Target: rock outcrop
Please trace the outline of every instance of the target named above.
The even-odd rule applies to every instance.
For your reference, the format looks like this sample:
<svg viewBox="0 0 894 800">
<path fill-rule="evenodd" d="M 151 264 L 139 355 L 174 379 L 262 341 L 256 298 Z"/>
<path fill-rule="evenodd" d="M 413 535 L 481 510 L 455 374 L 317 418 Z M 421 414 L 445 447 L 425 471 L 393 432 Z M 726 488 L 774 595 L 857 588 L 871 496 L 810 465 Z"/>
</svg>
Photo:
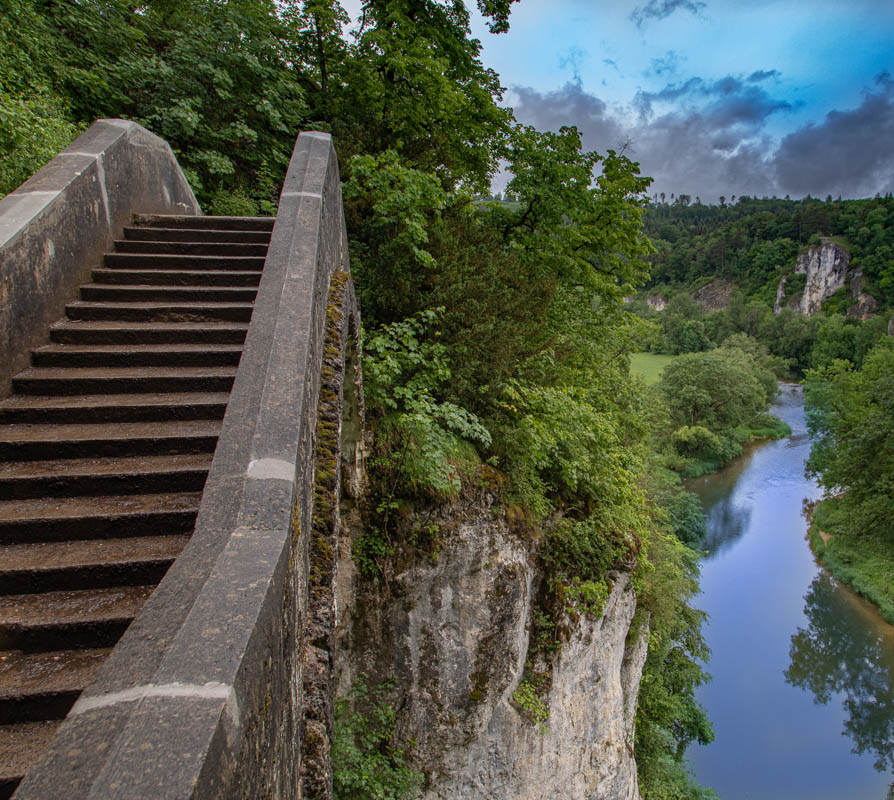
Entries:
<svg viewBox="0 0 894 800">
<path fill-rule="evenodd" d="M 661 293 L 652 293 L 647 295 L 645 299 L 646 304 L 654 311 L 664 311 L 667 305 L 667 300 Z"/>
<path fill-rule="evenodd" d="M 787 288 L 792 275 L 783 276 L 778 284 L 774 313 L 778 314 L 785 307 L 793 309 L 809 316 L 819 312 L 824 302 L 843 287 L 848 285 L 853 301 L 847 310 L 847 315 L 865 320 L 877 312 L 879 306 L 875 298 L 864 291 L 864 276 L 859 269 L 850 270 L 850 253 L 831 239 L 823 238 L 820 244 L 811 246 L 803 253 L 798 256 L 794 275 L 805 275 L 805 284 L 803 290 L 794 292 L 790 297 Z"/>
<path fill-rule="evenodd" d="M 850 284 L 851 292 L 854 302 L 847 310 L 847 316 L 852 317 L 856 317 L 865 320 L 874 315 L 878 310 L 878 303 L 875 298 L 863 291 L 864 283 L 863 273 L 859 270 L 854 270 L 851 275 Z"/>
<path fill-rule="evenodd" d="M 799 310 L 808 316 L 819 312 L 823 301 L 829 298 L 840 288 L 846 284 L 850 258 L 850 254 L 831 239 L 823 239 L 821 244 L 809 247 L 806 253 L 799 255 L 795 272 L 807 276 L 806 284 L 800 299 Z"/>
<path fill-rule="evenodd" d="M 723 278 L 718 278 L 694 292 L 693 299 L 703 306 L 704 310 L 709 313 L 725 309 L 729 306 L 731 299 L 736 287 L 731 281 Z"/>
<path fill-rule="evenodd" d="M 627 574 L 611 573 L 612 589 L 600 619 L 567 619 L 569 634 L 552 666 L 550 686 L 543 698 L 550 718 L 538 727 L 513 699 L 528 661 L 531 618 L 540 581 L 532 544 L 510 530 L 504 511 L 486 501 L 466 502 L 449 517 L 436 520 L 441 540 L 437 555 L 419 558 L 392 577 L 387 588 L 354 580 L 340 585 L 342 614 L 338 630 L 340 692 L 344 693 L 361 674 L 373 682 L 393 679 L 391 702 L 397 713 L 397 731 L 402 741 L 413 740 L 414 765 L 426 773 L 425 800 L 544 800 L 604 798 L 638 800 L 639 793 L 632 746 L 634 713 L 648 636 L 630 631 L 637 602 Z"/>
<path fill-rule="evenodd" d="M 786 285 L 788 280 L 788 276 L 783 276 L 778 284 L 776 297 L 774 305 L 774 314 L 779 314 L 783 307 L 787 305 L 786 300 Z"/>
</svg>

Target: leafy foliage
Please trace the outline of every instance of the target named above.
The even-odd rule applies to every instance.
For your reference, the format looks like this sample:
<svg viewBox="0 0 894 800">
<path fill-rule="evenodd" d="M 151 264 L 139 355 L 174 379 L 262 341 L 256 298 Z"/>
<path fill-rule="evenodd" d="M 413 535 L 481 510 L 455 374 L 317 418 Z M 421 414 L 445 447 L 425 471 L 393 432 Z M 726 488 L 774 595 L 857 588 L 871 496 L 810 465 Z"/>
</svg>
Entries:
<svg viewBox="0 0 894 800">
<path fill-rule="evenodd" d="M 366 340 L 364 350 L 364 367 L 367 397 L 371 408 L 379 410 L 384 416 L 374 465 L 414 491 L 427 491 L 440 497 L 455 497 L 460 490 L 462 470 L 477 460 L 472 444 L 476 442 L 485 447 L 491 443 L 490 433 L 475 415 L 454 403 L 437 399 L 436 395 L 450 376 L 445 345 L 425 339 L 428 328 L 438 319 L 439 311 L 427 310 L 403 321 L 384 326 Z"/>
<path fill-rule="evenodd" d="M 354 683 L 348 697 L 336 699 L 334 736 L 332 745 L 333 793 L 334 800 L 406 800 L 418 796 L 423 776 L 411 767 L 407 752 L 394 742 L 395 710 L 386 701 L 388 686 L 372 688 L 361 678 Z"/>
<path fill-rule="evenodd" d="M 53 44 L 53 29 L 30 1 L 24 0 L 5 0 L 0 17 L 0 196 L 14 189 L 71 142 L 80 129 L 69 117 L 67 100 L 53 89 L 52 70 L 58 56 Z"/>
<path fill-rule="evenodd" d="M 132 3 L 116 0 L 82 2 L 19 0 L 19 39 L 27 38 L 49 63 L 43 68 L 50 96 L 43 108 L 60 111 L 47 147 L 51 147 L 63 132 L 103 116 L 129 118 L 139 122 L 170 142 L 200 200 L 208 203 L 222 188 L 251 199 L 251 213 L 272 211 L 278 181 L 284 173 L 295 134 L 307 116 L 303 90 L 292 65 L 300 55 L 291 48 L 287 28 L 271 0 L 235 0 L 227 3 L 199 0 L 186 4 L 167 1 Z M 52 97 L 66 98 L 64 103 L 53 103 Z"/>
<path fill-rule="evenodd" d="M 806 394 L 809 428 L 815 439 L 807 464 L 808 473 L 816 476 L 828 493 L 845 492 L 842 502 L 849 510 L 851 529 L 862 534 L 894 540 L 894 408 L 894 340 L 886 336 L 866 357 L 861 370 L 854 370 L 848 362 L 838 361 L 826 368 L 809 373 Z"/>
<path fill-rule="evenodd" d="M 698 591 L 698 555 L 672 536 L 659 534 L 649 537 L 638 575 L 639 614 L 650 613 L 649 648 L 641 682 L 636 716 L 635 747 L 642 796 L 647 800 L 681 800 L 685 798 L 714 798 L 713 792 L 703 789 L 689 774 L 683 755 L 691 742 L 706 744 L 713 740 L 714 734 L 705 710 L 694 698 L 694 689 L 708 679 L 699 661 L 706 661 L 709 654 L 700 629 L 705 614 L 691 607 L 690 602 Z M 660 522 L 663 512 L 658 508 L 656 512 Z"/>
</svg>

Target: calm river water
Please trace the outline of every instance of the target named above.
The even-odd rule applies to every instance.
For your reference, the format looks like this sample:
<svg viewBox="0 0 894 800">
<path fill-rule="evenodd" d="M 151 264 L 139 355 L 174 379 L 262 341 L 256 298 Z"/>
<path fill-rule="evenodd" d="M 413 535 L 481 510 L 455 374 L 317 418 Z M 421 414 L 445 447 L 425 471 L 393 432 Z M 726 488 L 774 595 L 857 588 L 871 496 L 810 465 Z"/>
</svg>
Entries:
<svg viewBox="0 0 894 800">
<path fill-rule="evenodd" d="M 884 800 L 894 776 L 894 631 L 867 604 L 817 567 L 806 542 L 802 500 L 820 496 L 815 482 L 805 479 L 803 470 L 809 447 L 800 388 L 785 384 L 773 412 L 792 426 L 791 438 L 761 445 L 719 473 L 692 481 L 690 488 L 700 496 L 709 519 L 708 555 L 702 563 L 700 607 L 710 615 L 704 632 L 713 653 L 708 668 L 714 679 L 697 693 L 714 723 L 717 741 L 705 747 L 693 746 L 688 752 L 699 781 L 714 788 L 723 800 Z"/>
</svg>

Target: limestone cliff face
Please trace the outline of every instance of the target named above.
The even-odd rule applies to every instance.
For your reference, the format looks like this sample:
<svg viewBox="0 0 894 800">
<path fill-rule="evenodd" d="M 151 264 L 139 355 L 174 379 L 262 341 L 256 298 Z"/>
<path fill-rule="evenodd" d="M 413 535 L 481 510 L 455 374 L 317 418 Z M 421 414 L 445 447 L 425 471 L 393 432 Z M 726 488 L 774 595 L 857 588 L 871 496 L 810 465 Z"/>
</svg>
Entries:
<svg viewBox="0 0 894 800">
<path fill-rule="evenodd" d="M 831 239 L 824 238 L 819 245 L 810 246 L 807 251 L 798 256 L 795 274 L 806 274 L 806 283 L 802 292 L 791 297 L 785 305 L 809 316 L 818 313 L 824 301 L 847 283 L 850 260 L 850 254 Z M 779 286 L 774 310 L 778 313 L 783 306 L 785 295 L 784 287 L 787 279 L 783 276 Z"/>
<path fill-rule="evenodd" d="M 663 311 L 667 305 L 667 301 L 665 297 L 659 293 L 652 293 L 647 295 L 645 301 L 649 307 L 655 311 Z"/>
<path fill-rule="evenodd" d="M 342 584 L 338 633 L 339 691 L 346 691 L 355 677 L 365 673 L 371 681 L 395 680 L 392 696 L 400 738 L 415 740 L 413 763 L 427 774 L 425 800 L 585 800 L 594 799 L 639 800 L 632 745 L 634 712 L 648 637 L 630 634 L 636 602 L 627 574 L 612 573 L 613 588 L 601 618 L 569 620 L 570 634 L 552 668 L 552 682 L 545 699 L 550 720 L 539 729 L 511 699 L 522 678 L 526 659 L 533 601 L 540 579 L 530 545 L 510 530 L 502 514 L 486 502 L 468 503 L 444 519 L 438 556 L 425 558 L 393 575 L 386 590 L 346 579 Z"/>
</svg>

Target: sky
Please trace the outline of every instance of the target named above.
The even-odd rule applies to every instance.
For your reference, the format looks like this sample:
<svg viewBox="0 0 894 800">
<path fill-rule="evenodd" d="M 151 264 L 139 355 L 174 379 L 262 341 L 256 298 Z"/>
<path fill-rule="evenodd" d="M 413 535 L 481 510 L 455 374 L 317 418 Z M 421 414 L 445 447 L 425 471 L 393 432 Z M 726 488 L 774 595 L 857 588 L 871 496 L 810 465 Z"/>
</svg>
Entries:
<svg viewBox="0 0 894 800">
<path fill-rule="evenodd" d="M 503 102 L 513 107 L 518 121 L 552 131 L 565 124 L 578 126 L 587 150 L 623 149 L 654 181 L 650 193 L 683 194 L 717 203 L 719 195 L 861 197 L 894 191 L 894 0 L 522 0 L 513 5 L 508 34 L 491 35 L 477 13 L 473 14 L 473 35 L 482 41 L 482 62 L 497 72 L 506 90 Z"/>
</svg>

